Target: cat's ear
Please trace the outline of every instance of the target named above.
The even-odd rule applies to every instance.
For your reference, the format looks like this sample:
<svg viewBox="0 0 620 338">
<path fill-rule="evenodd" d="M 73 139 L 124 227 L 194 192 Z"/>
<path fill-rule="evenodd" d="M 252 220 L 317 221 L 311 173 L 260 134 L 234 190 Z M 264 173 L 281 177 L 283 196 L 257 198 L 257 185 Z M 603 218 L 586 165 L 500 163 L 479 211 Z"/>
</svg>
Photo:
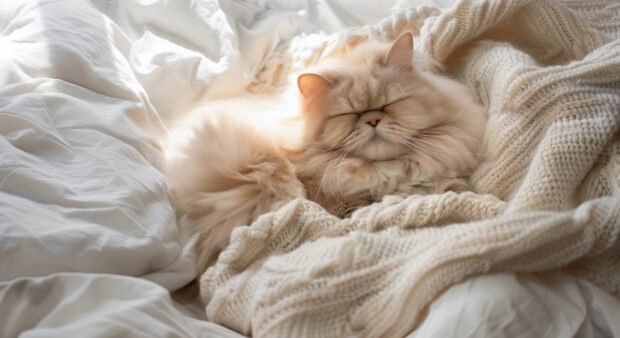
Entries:
<svg viewBox="0 0 620 338">
<path fill-rule="evenodd" d="M 327 91 L 330 86 L 330 82 L 326 79 L 320 75 L 312 73 L 304 73 L 299 76 L 297 80 L 298 87 L 300 92 L 304 97 L 308 98 L 315 97 Z"/>
<path fill-rule="evenodd" d="M 413 36 L 411 32 L 406 32 L 397 38 L 393 44 L 385 60 L 385 67 L 391 67 L 396 68 L 400 70 L 409 72 L 413 71 Z"/>
</svg>

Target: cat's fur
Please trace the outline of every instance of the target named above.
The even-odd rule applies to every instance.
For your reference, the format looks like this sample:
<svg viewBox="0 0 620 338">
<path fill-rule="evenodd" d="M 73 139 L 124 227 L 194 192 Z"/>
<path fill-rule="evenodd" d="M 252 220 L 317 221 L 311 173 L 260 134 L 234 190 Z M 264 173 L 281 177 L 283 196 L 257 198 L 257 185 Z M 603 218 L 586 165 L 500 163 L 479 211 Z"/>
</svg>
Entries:
<svg viewBox="0 0 620 338">
<path fill-rule="evenodd" d="M 227 245 L 231 231 L 236 226 L 249 224 L 259 216 L 297 197 L 308 197 L 338 216 L 346 216 L 359 207 L 379 200 L 388 193 L 401 195 L 439 193 L 448 190 L 467 190 L 466 178 L 479 162 L 477 152 L 486 125 L 485 110 L 475 102 L 465 86 L 451 79 L 438 75 L 432 61 L 413 52 L 413 39 L 411 33 L 405 33 L 392 44 L 369 42 L 355 48 L 345 55 L 337 57 L 298 77 L 298 94 L 292 105 L 281 98 L 248 97 L 212 103 L 196 111 L 179 130 L 186 133 L 185 137 L 177 136 L 167 160 L 167 171 L 183 216 L 182 225 L 199 235 L 197 247 L 200 273 L 213 263 L 220 251 Z"/>
</svg>

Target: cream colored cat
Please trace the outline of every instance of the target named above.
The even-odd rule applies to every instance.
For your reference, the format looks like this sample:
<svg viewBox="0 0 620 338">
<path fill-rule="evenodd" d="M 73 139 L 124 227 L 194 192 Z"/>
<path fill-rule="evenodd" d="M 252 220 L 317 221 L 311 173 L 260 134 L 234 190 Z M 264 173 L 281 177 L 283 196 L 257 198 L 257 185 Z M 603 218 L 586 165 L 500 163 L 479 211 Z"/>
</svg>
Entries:
<svg viewBox="0 0 620 338">
<path fill-rule="evenodd" d="M 338 216 L 347 216 L 358 207 L 378 201 L 387 194 L 411 195 L 468 189 L 465 179 L 479 163 L 478 149 L 486 124 L 485 109 L 476 103 L 464 85 L 438 74 L 431 60 L 421 55 L 414 55 L 412 34 L 406 32 L 391 45 L 375 42 L 368 42 L 353 49 L 345 55 L 333 58 L 297 78 L 296 95 L 275 98 L 251 97 L 219 101 L 200 108 L 177 128 L 170 146 L 166 169 L 183 217 L 182 226 L 199 235 L 197 247 L 200 273 L 215 261 L 220 251 L 227 245 L 231 231 L 236 226 L 248 224 L 264 213 L 277 208 L 294 198 L 307 196 Z"/>
</svg>

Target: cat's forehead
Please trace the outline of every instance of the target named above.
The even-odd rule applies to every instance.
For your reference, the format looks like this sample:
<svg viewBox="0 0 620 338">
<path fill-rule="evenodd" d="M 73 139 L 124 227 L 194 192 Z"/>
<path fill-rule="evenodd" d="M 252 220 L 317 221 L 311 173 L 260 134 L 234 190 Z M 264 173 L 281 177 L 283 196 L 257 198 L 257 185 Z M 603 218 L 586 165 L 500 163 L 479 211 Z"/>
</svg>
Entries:
<svg viewBox="0 0 620 338">
<path fill-rule="evenodd" d="M 398 97 L 401 97 L 406 94 L 402 85 L 394 78 L 390 78 L 389 74 L 384 74 L 379 71 L 375 72 L 363 72 L 344 74 L 334 80 L 332 89 L 330 93 L 331 102 L 338 108 L 353 111 L 357 111 L 378 108 L 388 103 Z"/>
<path fill-rule="evenodd" d="M 341 111 L 359 111 L 378 108 L 399 97 L 403 96 L 408 87 L 406 78 L 393 69 L 385 67 L 385 59 L 390 46 L 386 44 L 376 42 L 359 46 L 346 55 L 334 59 L 324 65 L 322 73 L 328 78 L 331 84 L 329 94 L 331 107 L 327 109 L 332 114 L 337 114 Z"/>
</svg>

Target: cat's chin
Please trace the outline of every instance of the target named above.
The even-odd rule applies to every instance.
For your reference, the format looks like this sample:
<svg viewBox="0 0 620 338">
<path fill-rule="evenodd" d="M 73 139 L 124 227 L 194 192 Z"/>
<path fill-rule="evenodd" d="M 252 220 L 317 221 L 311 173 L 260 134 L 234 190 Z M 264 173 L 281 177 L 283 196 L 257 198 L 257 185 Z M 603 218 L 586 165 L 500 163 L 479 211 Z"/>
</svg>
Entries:
<svg viewBox="0 0 620 338">
<path fill-rule="evenodd" d="M 375 135 L 372 139 L 365 144 L 358 152 L 357 150 L 357 155 L 362 158 L 369 161 L 382 161 L 393 160 L 398 158 L 404 153 L 401 146 L 392 142 L 386 140 L 379 135 Z"/>
</svg>

